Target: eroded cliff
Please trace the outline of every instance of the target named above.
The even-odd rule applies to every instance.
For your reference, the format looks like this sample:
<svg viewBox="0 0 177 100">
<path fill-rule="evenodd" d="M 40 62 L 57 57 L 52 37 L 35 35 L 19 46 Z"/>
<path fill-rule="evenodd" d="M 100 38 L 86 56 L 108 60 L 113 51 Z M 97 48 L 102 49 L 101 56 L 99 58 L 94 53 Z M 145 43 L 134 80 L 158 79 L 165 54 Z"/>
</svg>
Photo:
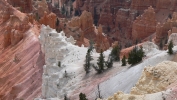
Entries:
<svg viewBox="0 0 177 100">
<path fill-rule="evenodd" d="M 14 8 L 6 2 L 1 0 L 0 3 L 0 42 L 1 40 L 0 49 L 0 55 L 1 59 L 0 60 L 0 75 L 1 73 L 0 80 L 0 99 L 4 100 L 23 99 L 27 100 L 31 100 L 41 95 L 42 74 L 43 72 L 42 67 L 44 64 L 44 56 L 41 51 L 40 48 L 40 44 L 38 40 L 39 30 L 38 24 L 34 21 L 34 23 L 29 23 L 29 18 L 26 14 L 22 13 L 16 9 Z"/>
</svg>

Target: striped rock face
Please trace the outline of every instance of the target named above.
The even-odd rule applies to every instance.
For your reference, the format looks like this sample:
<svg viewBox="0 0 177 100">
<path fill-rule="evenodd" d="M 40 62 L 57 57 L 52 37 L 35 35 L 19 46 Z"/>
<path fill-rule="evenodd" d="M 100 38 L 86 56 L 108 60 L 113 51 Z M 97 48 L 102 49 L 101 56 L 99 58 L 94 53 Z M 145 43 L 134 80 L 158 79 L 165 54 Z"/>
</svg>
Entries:
<svg viewBox="0 0 177 100">
<path fill-rule="evenodd" d="M 42 74 L 43 72 L 42 67 L 44 64 L 44 56 L 41 51 L 40 48 L 40 44 L 38 39 L 39 31 L 38 26 L 32 23 L 29 23 L 28 16 L 27 18 L 26 14 L 22 13 L 11 6 L 5 2 L 1 0 L 0 3 L 0 15 L 3 16 L 11 16 L 9 17 L 5 17 L 8 19 L 3 20 L 3 17 L 0 17 L 0 42 L 1 40 L 0 49 L 0 99 L 3 100 L 15 100 L 19 99 L 28 100 L 32 100 L 37 97 L 41 95 Z M 4 11 L 9 12 L 7 13 L 3 13 Z"/>
</svg>

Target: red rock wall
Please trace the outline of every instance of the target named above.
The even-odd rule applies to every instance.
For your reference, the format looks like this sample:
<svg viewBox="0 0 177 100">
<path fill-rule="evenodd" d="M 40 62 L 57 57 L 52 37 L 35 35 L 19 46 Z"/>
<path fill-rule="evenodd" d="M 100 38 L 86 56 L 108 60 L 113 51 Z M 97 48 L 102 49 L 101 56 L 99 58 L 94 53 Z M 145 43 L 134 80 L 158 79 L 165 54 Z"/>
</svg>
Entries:
<svg viewBox="0 0 177 100">
<path fill-rule="evenodd" d="M 136 18 L 136 19 L 133 23 L 132 32 L 132 36 L 133 40 L 141 40 L 151 35 L 155 32 L 156 28 L 156 23 L 157 23 L 156 21 L 154 9 L 151 7 L 148 8 L 148 9 L 144 11 L 144 14 Z"/>
<path fill-rule="evenodd" d="M 40 24 L 48 25 L 52 28 L 55 29 L 56 27 L 56 18 L 57 18 L 55 14 L 54 13 L 50 13 L 50 14 L 45 13 L 43 17 L 39 20 Z"/>
<path fill-rule="evenodd" d="M 44 55 L 41 53 L 40 46 L 37 33 L 39 33 L 39 29 L 37 25 L 30 23 L 29 22 L 28 17 L 24 14 L 11 7 L 6 3 L 4 1 L 0 1 L 0 15 L 3 15 L 8 13 L 3 13 L 3 11 L 7 11 L 8 8 L 9 13 L 10 14 L 5 16 L 11 16 L 8 20 L 7 17 L 4 21 L 2 17 L 0 17 L 0 41 L 2 41 L 0 44 L 0 95 L 0 99 L 3 100 L 32 100 L 37 97 L 41 95 L 41 89 L 43 68 L 42 67 L 45 63 L 44 59 Z"/>
<path fill-rule="evenodd" d="M 132 0 L 131 7 L 132 9 L 139 10 L 143 11 L 144 10 L 148 8 L 149 6 L 156 7 L 156 5 L 158 0 Z"/>
<path fill-rule="evenodd" d="M 6 0 L 14 7 L 20 7 L 20 10 L 23 12 L 27 13 L 32 12 L 32 0 Z"/>
<path fill-rule="evenodd" d="M 155 41 L 157 44 L 161 42 L 160 41 L 168 36 L 168 31 L 172 29 L 172 28 L 177 26 L 177 21 L 176 23 L 177 19 L 177 14 L 175 11 L 172 16 L 172 19 L 168 19 L 166 22 L 162 24 L 163 23 L 158 23 L 156 27 L 156 34 Z"/>
</svg>

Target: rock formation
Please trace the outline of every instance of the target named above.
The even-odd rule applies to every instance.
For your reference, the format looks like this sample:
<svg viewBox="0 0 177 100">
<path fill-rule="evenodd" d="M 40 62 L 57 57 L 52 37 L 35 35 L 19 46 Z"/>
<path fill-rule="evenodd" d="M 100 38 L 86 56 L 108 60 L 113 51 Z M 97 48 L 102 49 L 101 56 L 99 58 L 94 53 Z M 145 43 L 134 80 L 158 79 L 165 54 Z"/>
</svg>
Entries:
<svg viewBox="0 0 177 100">
<path fill-rule="evenodd" d="M 177 13 L 175 12 L 174 12 L 171 19 L 168 19 L 165 23 L 161 24 L 163 23 L 158 23 L 156 27 L 156 34 L 155 41 L 157 44 L 161 42 L 160 41 L 169 36 L 172 32 L 173 30 L 175 33 L 175 29 L 172 27 L 176 27 L 177 23 L 176 21 L 177 19 L 176 15 L 177 17 Z M 171 32 L 169 31 L 172 30 Z"/>
<path fill-rule="evenodd" d="M 114 20 L 113 15 L 110 10 L 110 8 L 111 10 L 110 5 L 106 6 L 102 9 L 102 10 L 100 14 L 100 17 L 98 21 L 98 26 L 100 23 L 103 27 L 104 31 L 102 32 L 109 32 L 114 28 L 115 24 L 115 18 Z"/>
<path fill-rule="evenodd" d="M 97 30 L 96 28 L 93 24 L 93 19 L 91 13 L 86 11 L 83 11 L 83 12 L 80 17 L 73 17 L 71 20 L 71 21 L 62 23 L 62 21 L 61 21 L 62 25 L 60 26 L 64 26 L 62 28 L 64 32 L 65 32 L 67 37 L 72 36 L 73 36 L 75 40 L 77 40 L 76 44 L 80 46 L 83 44 L 86 46 L 90 45 L 89 44 L 89 40 L 94 41 L 96 43 L 97 47 L 98 50 L 96 51 L 100 51 L 101 49 L 106 50 L 110 47 L 110 44 L 108 38 L 107 40 L 107 36 L 103 35 L 102 26 L 100 25 Z"/>
<path fill-rule="evenodd" d="M 45 12 L 44 15 L 39 21 L 40 24 L 48 25 L 52 28 L 56 29 L 56 20 L 57 22 L 56 18 L 57 18 L 55 14 L 53 13 L 51 13 L 47 15 L 47 12 Z"/>
<path fill-rule="evenodd" d="M 96 39 L 95 48 L 97 51 L 97 52 L 101 52 L 101 50 L 106 51 L 110 46 L 110 45 L 107 38 L 106 39 L 106 35 L 105 37 L 102 31 L 102 27 L 100 24 L 97 30 L 98 31 L 96 35 Z"/>
<path fill-rule="evenodd" d="M 144 68 L 144 70 L 141 77 L 137 83 L 136 83 L 135 87 L 132 88 L 131 93 L 132 94 L 140 95 L 141 94 L 147 94 L 163 91 L 167 88 L 166 87 L 170 85 L 176 81 L 176 77 L 177 75 L 176 75 L 177 73 L 175 69 L 177 69 L 177 63 L 175 62 L 163 62 L 159 64 L 154 67 L 148 67 Z"/>
<path fill-rule="evenodd" d="M 117 24 L 114 26 L 118 27 L 114 29 L 117 30 L 118 34 L 117 38 L 119 39 L 117 40 L 120 40 L 119 37 L 121 38 L 121 35 L 124 34 L 125 34 L 124 37 L 129 38 L 131 38 L 132 34 L 131 36 L 132 28 L 132 22 L 130 18 L 127 16 L 131 16 L 129 15 L 130 13 L 130 9 L 126 9 L 120 8 L 122 9 L 119 9 L 116 15 L 116 19 L 115 22 L 116 20 L 115 24 Z M 114 37 L 116 37 L 115 35 Z"/>
<path fill-rule="evenodd" d="M 40 48 L 40 44 L 38 40 L 39 30 L 37 25 L 29 22 L 29 19 L 26 14 L 22 13 L 16 9 L 14 8 L 6 2 L 2 0 L 0 2 L 0 38 L 1 42 L 0 47 L 0 58 L 1 56 L 0 63 L 0 95 L 0 99 L 5 100 L 21 100 L 19 99 L 31 100 L 41 95 L 42 74 L 43 72 L 42 67 L 44 64 L 44 56 L 41 51 Z"/>
<path fill-rule="evenodd" d="M 173 33 L 169 36 L 168 43 L 169 45 L 170 41 L 172 41 L 174 46 L 177 45 L 177 33 Z"/>
<path fill-rule="evenodd" d="M 92 14 L 90 12 L 84 11 L 83 11 L 80 17 L 80 21 L 81 25 L 80 27 L 83 32 L 84 36 L 85 37 L 89 39 L 89 40 L 93 39 L 95 35 L 94 34 L 94 28 Z"/>
<path fill-rule="evenodd" d="M 177 62 L 165 61 L 153 67 L 148 67 L 144 68 L 144 70 L 141 77 L 137 83 L 136 83 L 135 87 L 132 88 L 131 93 L 132 94 L 125 94 L 121 92 L 115 93 L 114 96 L 111 97 L 106 100 L 165 100 L 174 100 L 174 97 L 175 99 L 177 95 L 176 87 L 177 86 L 173 84 L 173 87 L 171 84 L 175 82 L 176 82 L 176 78 L 177 74 L 175 69 L 177 69 Z M 170 87 L 170 88 L 168 87 L 169 85 Z M 167 87 L 169 88 L 166 88 Z"/>
<path fill-rule="evenodd" d="M 144 14 L 136 18 L 136 19 L 133 23 L 132 32 L 132 36 L 133 40 L 141 40 L 151 35 L 155 32 L 156 28 L 156 23 L 157 23 L 156 21 L 154 9 L 151 7 L 148 8 L 148 9 L 144 11 Z"/>
<path fill-rule="evenodd" d="M 46 0 L 35 0 L 37 1 L 33 0 L 33 14 L 40 19 L 40 18 L 44 16 L 44 15 L 46 11 L 48 15 L 50 13 L 49 10 Z"/>
<path fill-rule="evenodd" d="M 6 0 L 14 7 L 20 7 L 20 11 L 27 13 L 28 13 L 32 12 L 33 8 L 32 7 L 32 0 Z"/>
<path fill-rule="evenodd" d="M 47 27 L 43 25 L 42 25 L 41 29 L 41 33 L 39 38 L 40 40 L 42 52 L 45 53 L 45 59 L 46 65 L 43 66 L 44 73 L 43 74 L 42 94 L 42 98 L 47 98 L 56 97 L 60 95 L 61 96 L 60 92 L 59 91 L 61 87 L 60 85 L 67 85 L 61 83 L 66 81 L 65 78 L 59 78 L 57 75 L 61 74 L 59 73 L 62 68 L 63 65 L 59 66 L 58 67 L 58 63 L 62 63 L 65 56 L 66 58 L 67 54 L 76 46 L 70 44 L 75 44 L 75 40 L 72 37 L 68 38 L 67 38 L 63 32 L 59 33 L 58 33 L 53 29 L 51 29 L 48 25 Z M 57 98 L 61 98 L 63 97 L 59 97 Z M 57 80 L 55 79 L 58 78 Z"/>
<path fill-rule="evenodd" d="M 132 9 L 135 9 L 135 10 L 141 10 L 142 11 L 148 8 L 149 6 L 152 6 L 153 8 L 156 7 L 156 3 L 158 0 L 144 0 L 144 1 L 141 1 L 141 0 L 132 0 L 131 7 Z M 160 1 L 160 0 L 159 0 Z"/>
</svg>

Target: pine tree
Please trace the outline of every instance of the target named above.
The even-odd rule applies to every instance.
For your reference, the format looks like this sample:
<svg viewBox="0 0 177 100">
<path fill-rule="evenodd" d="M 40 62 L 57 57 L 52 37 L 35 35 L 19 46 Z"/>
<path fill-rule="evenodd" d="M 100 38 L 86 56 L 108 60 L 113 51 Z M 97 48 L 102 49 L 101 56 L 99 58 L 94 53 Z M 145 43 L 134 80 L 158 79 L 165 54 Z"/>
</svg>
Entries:
<svg viewBox="0 0 177 100">
<path fill-rule="evenodd" d="M 128 62 L 128 63 L 133 65 L 141 61 L 142 61 L 142 59 L 144 56 L 144 52 L 142 47 L 139 49 L 135 46 L 131 52 L 129 53 Z"/>
<path fill-rule="evenodd" d="M 102 49 L 100 55 L 100 56 L 97 61 L 98 61 L 97 64 L 99 66 L 92 65 L 95 70 L 99 73 L 102 73 L 104 70 L 105 64 L 104 66 L 105 62 L 103 53 Z"/>
<path fill-rule="evenodd" d="M 126 58 L 124 54 L 122 61 L 122 66 L 126 66 Z"/>
<path fill-rule="evenodd" d="M 119 58 L 120 54 L 120 48 L 117 44 L 117 46 L 115 46 L 112 50 L 110 55 L 113 59 L 115 61 L 120 61 L 120 56 Z"/>
<path fill-rule="evenodd" d="M 105 66 L 109 68 L 113 67 L 113 60 L 111 56 L 109 56 L 108 58 L 108 62 L 107 60 L 105 64 L 107 65 Z"/>
<path fill-rule="evenodd" d="M 92 59 L 91 54 L 91 50 L 90 47 L 87 51 L 86 58 L 84 66 L 84 68 L 87 74 L 88 73 L 89 73 L 91 63 L 90 62 Z"/>
<path fill-rule="evenodd" d="M 58 67 L 61 67 L 61 63 L 62 62 L 58 61 Z"/>
<path fill-rule="evenodd" d="M 172 50 L 173 46 L 173 41 L 171 40 L 168 46 L 168 54 L 171 54 L 169 55 L 173 54 L 173 48 Z"/>
<path fill-rule="evenodd" d="M 87 96 L 83 93 L 80 93 L 79 96 L 80 99 L 78 100 L 89 100 L 85 97 Z"/>
<path fill-rule="evenodd" d="M 98 66 L 100 71 L 102 72 L 104 69 L 104 64 L 105 62 L 104 57 L 102 49 L 100 55 L 100 56 L 97 63 Z"/>
</svg>

